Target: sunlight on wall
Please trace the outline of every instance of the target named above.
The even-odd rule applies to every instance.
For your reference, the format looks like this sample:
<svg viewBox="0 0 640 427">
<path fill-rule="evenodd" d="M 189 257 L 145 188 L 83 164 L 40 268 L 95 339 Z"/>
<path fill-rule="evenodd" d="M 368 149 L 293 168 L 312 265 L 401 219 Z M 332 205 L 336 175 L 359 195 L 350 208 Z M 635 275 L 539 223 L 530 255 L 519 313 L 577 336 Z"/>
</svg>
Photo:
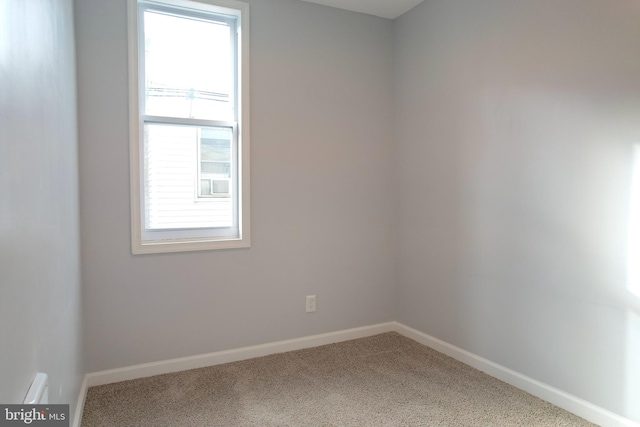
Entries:
<svg viewBox="0 0 640 427">
<path fill-rule="evenodd" d="M 640 143 L 635 143 L 633 147 L 632 160 L 632 174 L 630 190 L 630 198 L 628 228 L 627 259 L 627 290 L 632 294 L 627 297 L 634 299 L 640 296 Z M 625 384 L 625 405 L 628 412 L 627 416 L 635 421 L 640 421 L 640 373 L 640 314 L 633 310 L 628 310 L 626 322 L 626 336 L 625 345 L 626 351 Z"/>
<path fill-rule="evenodd" d="M 5 2 L 0 2 L 0 63 L 4 66 L 6 61 L 9 50 L 9 28 L 8 4 Z"/>
<path fill-rule="evenodd" d="M 627 289 L 636 296 L 640 297 L 640 143 L 636 143 L 633 147 L 632 168 L 633 166 L 630 194 L 630 201 L 628 231 L 627 258 Z"/>
<path fill-rule="evenodd" d="M 630 310 L 627 313 L 626 326 L 627 330 L 625 348 L 626 346 L 625 393 L 625 404 L 627 413 L 627 417 L 637 422 L 640 422 L 640 315 Z"/>
</svg>

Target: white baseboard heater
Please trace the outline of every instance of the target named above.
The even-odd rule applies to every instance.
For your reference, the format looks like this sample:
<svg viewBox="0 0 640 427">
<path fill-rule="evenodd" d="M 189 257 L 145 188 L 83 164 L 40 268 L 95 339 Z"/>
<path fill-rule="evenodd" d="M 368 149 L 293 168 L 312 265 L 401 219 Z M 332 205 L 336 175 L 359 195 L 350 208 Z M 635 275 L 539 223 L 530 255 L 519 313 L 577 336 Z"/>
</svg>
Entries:
<svg viewBox="0 0 640 427">
<path fill-rule="evenodd" d="M 37 373 L 35 377 L 27 394 L 23 403 L 31 405 L 38 404 L 48 404 L 48 375 L 44 373 Z"/>
</svg>

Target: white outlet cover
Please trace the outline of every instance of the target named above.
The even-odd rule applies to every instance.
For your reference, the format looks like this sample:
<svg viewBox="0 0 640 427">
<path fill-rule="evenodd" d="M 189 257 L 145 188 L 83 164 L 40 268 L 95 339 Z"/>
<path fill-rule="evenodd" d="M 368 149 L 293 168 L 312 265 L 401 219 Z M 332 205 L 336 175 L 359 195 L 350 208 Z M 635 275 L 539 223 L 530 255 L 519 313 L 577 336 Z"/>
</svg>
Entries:
<svg viewBox="0 0 640 427">
<path fill-rule="evenodd" d="M 306 312 L 308 313 L 317 311 L 316 310 L 316 297 L 315 295 L 311 295 L 306 297 Z"/>
</svg>

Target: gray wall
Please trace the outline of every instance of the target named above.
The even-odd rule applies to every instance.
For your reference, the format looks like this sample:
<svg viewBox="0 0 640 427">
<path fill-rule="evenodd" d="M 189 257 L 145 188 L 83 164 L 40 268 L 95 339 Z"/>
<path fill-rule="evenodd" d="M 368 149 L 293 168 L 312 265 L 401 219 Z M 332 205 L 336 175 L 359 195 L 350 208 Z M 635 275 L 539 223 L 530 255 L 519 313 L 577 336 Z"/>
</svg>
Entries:
<svg viewBox="0 0 640 427">
<path fill-rule="evenodd" d="M 135 256 L 130 253 L 129 213 L 126 18 L 124 1 L 76 0 L 83 263 L 89 372 L 332 331 L 395 319 L 422 331 L 625 416 L 640 421 L 640 375 L 636 362 L 640 356 L 640 300 L 629 291 L 626 274 L 632 151 L 640 139 L 640 6 L 636 0 L 429 0 L 394 22 L 291 0 L 251 0 L 252 100 L 252 248 L 245 250 Z M 304 314 L 304 295 L 318 294 L 318 313 Z"/>
<path fill-rule="evenodd" d="M 251 125 L 252 245 L 251 249 L 134 256 L 130 254 L 126 12 L 125 1 L 83 0 L 76 2 L 78 64 L 82 245 L 89 372 L 358 327 L 394 319 L 392 199 L 393 188 L 391 21 L 297 1 L 279 0 L 251 0 Z M 309 294 L 317 294 L 318 312 L 305 314 L 305 296 Z"/>
<path fill-rule="evenodd" d="M 417 329 L 613 411 L 640 421 L 640 317 L 639 298 L 628 290 L 626 279 L 627 237 L 633 145 L 640 142 L 640 3 L 634 0 L 428 0 L 395 22 L 394 33 L 398 197 L 397 320 Z"/>
<path fill-rule="evenodd" d="M 75 71 L 72 2 L 63 0 L 5 0 L 0 5 L 0 358 L 0 403 L 21 403 L 36 373 L 41 371 L 49 374 L 49 397 L 51 403 L 70 403 L 73 412 L 84 370 L 82 355 L 80 307 L 80 291 Z"/>
</svg>

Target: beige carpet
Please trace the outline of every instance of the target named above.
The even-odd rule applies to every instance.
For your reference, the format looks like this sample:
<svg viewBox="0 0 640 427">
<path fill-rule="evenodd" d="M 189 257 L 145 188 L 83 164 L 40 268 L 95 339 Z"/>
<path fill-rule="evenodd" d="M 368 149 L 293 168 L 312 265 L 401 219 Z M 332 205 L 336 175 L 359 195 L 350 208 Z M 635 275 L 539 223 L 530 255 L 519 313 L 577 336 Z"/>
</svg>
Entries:
<svg viewBox="0 0 640 427">
<path fill-rule="evenodd" d="M 82 423 L 83 427 L 104 426 L 329 426 L 593 426 L 584 420 L 446 356 L 395 333 L 386 333 L 367 338 L 205 368 L 89 388 Z"/>
</svg>

